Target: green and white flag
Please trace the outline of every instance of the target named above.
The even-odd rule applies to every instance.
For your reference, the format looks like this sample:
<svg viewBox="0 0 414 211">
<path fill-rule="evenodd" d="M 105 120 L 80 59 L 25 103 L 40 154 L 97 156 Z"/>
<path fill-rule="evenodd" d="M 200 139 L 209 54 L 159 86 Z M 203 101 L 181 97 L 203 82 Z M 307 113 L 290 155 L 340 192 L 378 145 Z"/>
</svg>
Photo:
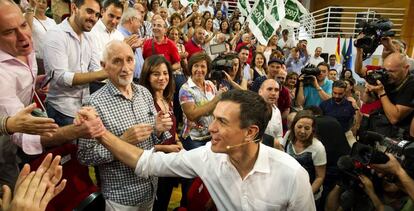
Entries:
<svg viewBox="0 0 414 211">
<path fill-rule="evenodd" d="M 304 6 L 297 0 L 285 0 L 285 19 L 281 21 L 286 25 L 291 27 L 296 28 L 300 26 L 300 18 L 302 15 L 306 15 L 309 13 L 308 12 Z"/>
<path fill-rule="evenodd" d="M 279 28 L 280 22 L 285 16 L 285 9 L 283 0 L 265 0 L 266 6 L 265 16 L 267 21 L 277 30 Z"/>
<path fill-rule="evenodd" d="M 190 4 L 193 4 L 197 1 L 193 0 L 180 0 L 180 3 L 185 7 Z"/>
<path fill-rule="evenodd" d="M 240 0 L 237 2 L 237 6 L 239 10 L 242 15 L 247 17 L 250 14 L 251 10 L 251 6 L 249 2 L 249 0 Z"/>
<path fill-rule="evenodd" d="M 251 31 L 255 36 L 260 44 L 265 45 L 267 45 L 268 40 L 274 33 L 276 29 L 269 22 L 266 17 L 267 13 L 267 8 L 265 0 L 257 0 L 254 5 L 249 16 L 248 16 L 247 20 L 249 23 L 249 27 Z"/>
</svg>

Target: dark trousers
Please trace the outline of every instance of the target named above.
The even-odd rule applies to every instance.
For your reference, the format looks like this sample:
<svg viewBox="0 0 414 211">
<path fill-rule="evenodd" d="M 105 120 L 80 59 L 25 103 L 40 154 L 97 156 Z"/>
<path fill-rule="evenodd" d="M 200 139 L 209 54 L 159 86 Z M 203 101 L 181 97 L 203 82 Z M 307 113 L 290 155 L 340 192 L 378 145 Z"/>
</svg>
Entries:
<svg viewBox="0 0 414 211">
<path fill-rule="evenodd" d="M 158 180 L 158 186 L 157 191 L 156 198 L 154 202 L 153 211 L 167 211 L 169 202 L 170 200 L 173 189 L 178 184 L 179 178 L 171 177 L 159 177 Z"/>
<path fill-rule="evenodd" d="M 68 125 L 69 125 L 73 124 L 74 118 L 63 114 L 51 106 L 47 104 L 46 105 L 46 111 L 48 115 L 48 117 L 54 119 L 56 124 L 57 124 L 61 127 Z"/>
</svg>

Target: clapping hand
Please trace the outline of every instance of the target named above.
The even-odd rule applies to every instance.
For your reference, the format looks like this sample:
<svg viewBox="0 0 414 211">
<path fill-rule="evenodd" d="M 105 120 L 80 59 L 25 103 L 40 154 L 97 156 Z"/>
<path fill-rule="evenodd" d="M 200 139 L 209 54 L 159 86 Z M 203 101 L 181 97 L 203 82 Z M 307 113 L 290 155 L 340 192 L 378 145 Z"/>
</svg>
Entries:
<svg viewBox="0 0 414 211">
<path fill-rule="evenodd" d="M 52 160 L 52 154 L 49 153 L 44 159 L 42 163 L 36 171 L 30 172 L 30 166 L 26 163 L 18 176 L 14 192 L 13 200 L 10 188 L 4 184 L 3 188 L 3 197 L 0 201 L 1 210 L 16 211 L 41 211 L 45 210 L 49 202 L 65 188 L 66 182 L 64 178 L 61 182 L 62 174 L 62 167 L 60 164 L 61 157 L 57 156 Z"/>
<path fill-rule="evenodd" d="M 169 113 L 164 113 L 163 111 L 159 111 L 157 114 L 156 120 L 155 129 L 157 133 L 157 136 L 160 136 L 162 132 L 164 132 L 170 130 L 173 125 L 173 123 L 171 117 Z"/>
</svg>

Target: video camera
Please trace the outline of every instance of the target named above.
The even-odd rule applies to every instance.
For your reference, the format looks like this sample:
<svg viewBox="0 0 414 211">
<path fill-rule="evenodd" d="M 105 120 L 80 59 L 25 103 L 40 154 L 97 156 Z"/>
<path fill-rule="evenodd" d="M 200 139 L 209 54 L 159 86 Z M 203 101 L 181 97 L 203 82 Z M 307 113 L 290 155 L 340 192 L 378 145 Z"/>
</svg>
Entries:
<svg viewBox="0 0 414 211">
<path fill-rule="evenodd" d="M 393 25 L 393 24 L 390 20 L 386 19 L 378 19 L 369 22 L 363 21 L 357 24 L 356 28 L 362 28 L 361 32 L 364 33 L 365 37 L 355 40 L 354 45 L 355 47 L 364 49 L 363 50 L 363 60 L 367 59 L 368 58 L 374 53 L 376 49 L 381 43 L 381 37 L 394 36 L 396 32 L 390 31 Z"/>
<path fill-rule="evenodd" d="M 388 80 L 388 73 L 387 71 L 383 69 L 379 69 L 379 70 L 372 71 L 367 73 L 367 75 L 365 77 L 366 82 L 371 85 L 377 85 L 377 80 L 378 80 L 384 85 L 386 85 Z"/>
<path fill-rule="evenodd" d="M 236 55 L 231 54 L 229 55 L 221 55 L 212 61 L 212 71 L 211 71 L 209 79 L 212 80 L 221 81 L 226 78 L 224 72 L 228 73 L 233 67 L 233 59 L 236 58 Z"/>
<path fill-rule="evenodd" d="M 312 65 L 308 65 L 301 69 L 301 75 L 304 75 L 303 80 L 303 82 L 304 86 L 311 85 L 312 85 L 313 81 L 313 77 L 311 76 L 315 76 L 316 77 L 320 75 L 321 71 L 316 67 Z"/>
<path fill-rule="evenodd" d="M 414 142 L 404 140 L 392 139 L 375 132 L 369 131 L 365 131 L 364 133 L 360 134 L 358 142 L 354 143 L 350 155 L 341 156 L 336 164 L 342 173 L 342 177 L 340 184 L 345 190 L 343 194 L 342 192 L 340 205 L 344 208 L 351 208 L 356 204 L 367 206 L 369 206 L 373 203 L 367 203 L 363 197 L 367 195 L 359 185 L 360 183 L 358 175 L 362 174 L 368 177 L 373 183 L 376 190 L 381 188 L 382 179 L 377 176 L 369 166 L 371 164 L 383 164 L 387 163 L 389 159 L 385 152 L 393 154 L 408 174 L 414 179 Z"/>
</svg>

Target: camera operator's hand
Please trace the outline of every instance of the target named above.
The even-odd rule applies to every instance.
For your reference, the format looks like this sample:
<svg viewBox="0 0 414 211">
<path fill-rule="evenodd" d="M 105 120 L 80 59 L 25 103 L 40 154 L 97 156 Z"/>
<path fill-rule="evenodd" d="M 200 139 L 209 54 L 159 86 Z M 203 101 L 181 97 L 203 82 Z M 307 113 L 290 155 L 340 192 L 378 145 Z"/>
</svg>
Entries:
<svg viewBox="0 0 414 211">
<path fill-rule="evenodd" d="M 369 92 L 373 92 L 379 96 L 383 95 L 384 93 L 385 95 L 385 92 L 383 84 L 378 80 L 377 81 L 377 85 L 372 85 L 368 83 L 366 83 L 366 88 Z"/>
<path fill-rule="evenodd" d="M 389 158 L 389 160 L 387 163 L 383 164 L 373 164 L 371 165 L 377 172 L 382 173 L 388 174 L 397 175 L 402 171 L 404 171 L 401 165 L 400 164 L 392 154 L 388 153 L 386 153 Z"/>
<path fill-rule="evenodd" d="M 367 177 L 366 176 L 361 174 L 360 176 L 359 174 L 359 178 L 362 184 L 361 185 L 361 186 L 368 195 L 372 194 L 374 193 L 375 195 L 375 192 L 372 181 Z"/>
<path fill-rule="evenodd" d="M 384 59 L 389 55 L 395 52 L 397 52 L 397 47 L 392 43 L 392 39 L 389 37 L 382 37 L 381 40 L 381 44 L 384 46 L 382 54 L 382 58 Z"/>
<path fill-rule="evenodd" d="M 365 192 L 369 197 L 371 200 L 376 210 L 384 210 L 384 206 L 383 204 L 375 192 L 372 181 L 367 177 L 364 175 L 359 175 L 359 177 Z"/>
<path fill-rule="evenodd" d="M 319 85 L 318 81 L 316 77 L 312 75 L 308 76 L 311 77 L 313 79 L 313 83 L 312 84 L 316 89 L 320 89 L 321 87 Z"/>
</svg>

